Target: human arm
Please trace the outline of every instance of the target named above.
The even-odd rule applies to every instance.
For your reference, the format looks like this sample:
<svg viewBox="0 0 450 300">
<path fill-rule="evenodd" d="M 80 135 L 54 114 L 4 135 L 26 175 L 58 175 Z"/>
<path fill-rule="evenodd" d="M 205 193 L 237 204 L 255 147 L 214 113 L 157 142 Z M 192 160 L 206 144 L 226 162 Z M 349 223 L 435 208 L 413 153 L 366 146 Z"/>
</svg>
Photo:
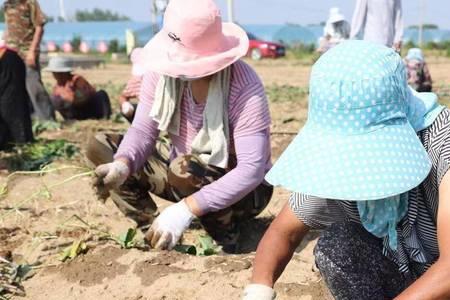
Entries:
<svg viewBox="0 0 450 300">
<path fill-rule="evenodd" d="M 440 256 L 438 260 L 432 265 L 428 271 L 395 299 L 396 300 L 427 300 L 450 299 L 450 214 L 450 172 L 448 172 L 443 178 L 439 187 L 439 206 L 437 218 L 437 232 Z"/>
<path fill-rule="evenodd" d="M 132 124 L 125 135 L 115 156 L 114 155 L 115 160 L 120 158 L 128 161 L 130 168 L 130 173 L 133 173 L 143 165 L 154 149 L 159 132 L 157 122 L 150 118 L 150 113 L 153 102 L 154 92 L 160 76 L 150 73 L 144 76 L 142 92 L 140 96 L 140 102 L 137 109 L 135 117 Z"/>
<path fill-rule="evenodd" d="M 129 79 L 126 86 L 119 97 L 119 103 L 121 108 L 121 112 L 126 116 L 130 117 L 133 115 L 135 108 L 129 101 L 135 98 L 139 98 L 139 95 L 141 87 L 142 80 L 142 76 L 133 76 L 133 77 Z"/>
<path fill-rule="evenodd" d="M 363 30 L 365 26 L 366 19 L 367 13 L 367 4 L 368 6 L 367 0 L 357 0 L 352 20 L 351 30 L 350 35 L 350 39 L 355 39 Z"/>
<path fill-rule="evenodd" d="M 37 62 L 37 53 L 39 52 L 40 46 L 44 32 L 44 26 L 46 22 L 46 19 L 37 1 L 33 1 L 31 5 L 31 14 L 32 22 L 35 27 L 35 30 L 31 44 L 26 57 L 26 64 L 31 67 L 35 69 Z"/>
<path fill-rule="evenodd" d="M 212 183 L 203 187 L 202 189 L 193 195 L 201 211 L 201 215 L 211 212 L 220 210 L 230 206 L 238 201 L 255 188 L 262 183 L 270 156 L 270 124 L 271 122 L 268 104 L 262 84 L 258 79 L 252 78 L 252 82 L 240 88 L 240 91 L 230 97 L 229 109 L 230 131 L 234 140 L 237 163 L 236 167 L 219 179 Z M 251 77 L 250 70 L 244 70 L 241 72 L 249 72 Z"/>
<path fill-rule="evenodd" d="M 200 216 L 212 211 L 216 211 L 230 206 L 240 200 L 263 182 L 268 161 L 270 156 L 269 143 L 269 131 L 267 129 L 248 136 L 239 137 L 235 139 L 235 145 L 237 160 L 237 166 L 218 180 L 204 187 L 199 191 L 187 199 L 188 204 L 195 215 Z"/>
<path fill-rule="evenodd" d="M 197 196 L 203 193 L 197 193 L 188 197 L 182 201 L 165 209 L 155 221 L 146 236 L 147 241 L 155 248 L 168 249 L 172 249 L 181 237 L 182 234 L 189 226 L 194 217 L 200 217 L 215 208 L 227 207 L 241 199 L 263 181 L 265 173 L 265 169 L 268 156 L 268 130 L 250 136 L 242 137 L 235 140 L 238 164 L 237 167 L 232 170 L 220 179 L 202 189 L 204 196 Z"/>
<path fill-rule="evenodd" d="M 63 86 L 57 85 L 54 86 L 52 94 L 53 97 L 56 97 L 61 100 L 58 102 L 60 102 L 66 106 L 68 105 L 72 105 L 73 102 L 75 97 L 75 93 L 70 83 L 67 83 L 67 84 Z"/>
<path fill-rule="evenodd" d="M 289 261 L 292 257 L 295 250 L 308 232 L 311 229 L 301 221 L 297 217 L 293 212 L 288 204 L 286 204 L 279 215 L 274 220 L 264 235 L 258 246 L 253 266 L 252 283 L 261 284 L 272 287 L 281 275 Z"/>
<path fill-rule="evenodd" d="M 68 90 L 72 90 L 74 94 L 73 96 L 73 100 L 72 101 L 74 106 L 81 106 L 85 105 L 88 100 L 94 95 L 96 91 L 94 87 L 83 77 L 78 75 L 74 75 L 73 81 L 68 82 Z"/>
<path fill-rule="evenodd" d="M 43 26 L 36 26 L 34 36 L 30 48 L 27 53 L 26 60 L 26 65 L 30 67 L 35 68 L 37 64 L 37 51 L 38 53 L 40 43 L 42 39 L 43 33 L 44 35 L 44 30 Z"/>
</svg>

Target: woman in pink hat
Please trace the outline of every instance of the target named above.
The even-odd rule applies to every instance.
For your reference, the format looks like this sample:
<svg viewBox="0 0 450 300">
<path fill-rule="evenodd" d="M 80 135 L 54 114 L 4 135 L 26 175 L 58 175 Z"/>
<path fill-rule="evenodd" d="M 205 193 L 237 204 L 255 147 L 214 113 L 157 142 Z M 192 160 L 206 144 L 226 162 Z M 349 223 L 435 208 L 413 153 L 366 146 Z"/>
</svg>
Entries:
<svg viewBox="0 0 450 300">
<path fill-rule="evenodd" d="M 153 222 L 146 236 L 149 243 L 155 248 L 172 249 L 193 220 L 197 218 L 210 235 L 229 252 L 236 251 L 240 223 L 257 215 L 265 208 L 271 197 L 273 188 L 264 181 L 264 175 L 271 166 L 270 151 L 270 116 L 267 101 L 262 83 L 252 68 L 240 60 L 248 51 L 249 42 L 246 33 L 235 24 L 223 23 L 218 8 L 212 0 L 172 0 L 166 9 L 163 29 L 145 46 L 133 66 L 134 75 L 143 75 L 140 101 L 132 126 L 124 137 L 99 135 L 91 142 L 87 153 L 88 159 L 97 166 L 97 190 L 102 197 L 110 195 L 120 209 L 142 226 Z M 148 191 L 176 203 L 162 211 L 154 221 L 156 206 L 149 196 Z M 168 133 L 170 144 L 157 140 L 160 132 Z M 110 161 L 114 150 L 114 161 Z"/>
</svg>

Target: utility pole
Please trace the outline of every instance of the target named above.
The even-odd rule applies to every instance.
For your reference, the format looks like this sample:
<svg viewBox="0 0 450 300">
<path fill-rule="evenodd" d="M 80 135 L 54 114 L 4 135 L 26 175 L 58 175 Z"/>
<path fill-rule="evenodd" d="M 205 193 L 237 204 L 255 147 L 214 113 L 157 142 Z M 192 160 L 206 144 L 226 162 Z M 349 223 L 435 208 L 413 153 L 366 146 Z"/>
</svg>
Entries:
<svg viewBox="0 0 450 300">
<path fill-rule="evenodd" d="M 154 34 L 155 34 L 160 31 L 160 26 L 159 22 L 161 19 L 159 18 L 163 18 L 166 8 L 168 4 L 169 0 L 152 0 L 151 8 L 152 24 L 152 29 Z"/>
<path fill-rule="evenodd" d="M 234 0 L 227 0 L 228 8 L 228 21 L 234 23 Z"/>
<path fill-rule="evenodd" d="M 156 0 L 152 0 L 151 5 L 151 14 L 152 30 L 153 34 L 156 34 L 158 31 L 157 17 L 158 13 L 158 9 L 156 4 Z"/>
<path fill-rule="evenodd" d="M 420 13 L 419 20 L 420 24 L 419 25 L 419 35 L 418 39 L 419 43 L 419 47 L 423 47 L 423 39 L 424 23 L 425 5 L 425 0 L 419 0 L 419 15 Z"/>
<path fill-rule="evenodd" d="M 66 21 L 66 17 L 65 10 L 64 0 L 59 0 L 59 18 L 62 20 Z"/>
</svg>

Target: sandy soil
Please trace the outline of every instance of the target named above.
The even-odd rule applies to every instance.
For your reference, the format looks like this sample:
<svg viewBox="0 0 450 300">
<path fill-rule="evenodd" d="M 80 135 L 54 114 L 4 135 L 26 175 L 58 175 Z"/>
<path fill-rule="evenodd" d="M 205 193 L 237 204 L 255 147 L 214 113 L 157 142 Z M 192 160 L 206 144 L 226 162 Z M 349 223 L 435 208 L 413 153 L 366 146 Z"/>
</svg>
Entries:
<svg viewBox="0 0 450 300">
<path fill-rule="evenodd" d="M 51 186 L 82 171 L 74 169 L 65 169 L 42 176 L 17 176 L 10 180 L 6 197 L 0 199 L 0 252 L 11 251 L 15 261 L 38 262 L 42 263 L 32 278 L 23 283 L 27 294 L 26 299 L 117 299 L 126 300 L 149 299 L 214 299 L 218 300 L 239 299 L 243 288 L 249 280 L 254 252 L 258 242 L 271 220 L 276 216 L 287 200 L 289 193 L 281 189 L 276 189 L 272 202 L 257 220 L 245 224 L 240 242 L 240 255 L 217 255 L 209 257 L 196 257 L 173 252 L 144 251 L 136 249 L 126 250 L 109 241 L 105 241 L 94 227 L 114 235 L 119 235 L 135 225 L 121 214 L 111 201 L 103 203 L 96 199 L 90 185 L 90 177 L 82 177 L 59 186 L 33 200 L 21 203 L 31 194 L 45 186 Z M 314 267 L 312 252 L 319 233 L 313 231 L 298 249 L 276 287 L 280 299 L 330 299 L 319 274 Z M 304 124 L 308 101 L 304 98 L 294 102 L 279 102 L 270 104 L 273 121 L 272 151 L 275 160 L 292 139 L 293 134 Z M 266 86 L 279 85 L 307 87 L 310 66 L 286 60 L 252 63 L 262 78 Z M 42 137 L 67 139 L 82 147 L 88 136 L 97 131 L 123 131 L 127 125 L 108 122 L 81 122 L 74 124 L 64 124 L 63 129 L 44 133 Z M 100 69 L 79 71 L 97 85 L 112 84 L 122 84 L 128 76 L 130 68 L 126 65 L 108 65 Z M 88 252 L 69 262 L 62 263 L 57 259 L 60 251 L 79 238 L 87 242 Z M 435 82 L 444 87 L 449 85 L 448 73 L 450 61 L 446 59 L 433 59 L 430 66 Z M 61 161 L 52 165 L 55 169 L 66 165 L 82 165 L 81 156 L 73 161 Z M 192 241 L 203 231 L 194 225 L 186 235 L 186 241 Z M 0 174 L 0 183 L 5 183 L 7 172 Z M 157 200 L 160 207 L 168 205 L 164 200 Z M 74 217 L 78 217 L 88 224 L 90 229 Z M 44 79 L 49 82 L 50 78 L 47 73 Z"/>
</svg>

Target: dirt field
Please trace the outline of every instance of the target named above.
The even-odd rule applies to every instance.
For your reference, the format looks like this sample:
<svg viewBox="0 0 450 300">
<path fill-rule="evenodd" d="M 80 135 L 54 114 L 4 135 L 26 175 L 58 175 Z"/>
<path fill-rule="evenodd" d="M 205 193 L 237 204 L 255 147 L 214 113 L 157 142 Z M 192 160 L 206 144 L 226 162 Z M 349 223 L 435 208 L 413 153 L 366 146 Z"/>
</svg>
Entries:
<svg viewBox="0 0 450 300">
<path fill-rule="evenodd" d="M 34 276 L 23 283 L 26 293 L 26 299 L 68 299 L 114 299 L 127 300 L 148 299 L 157 300 L 213 299 L 218 300 L 239 299 L 244 286 L 248 283 L 255 249 L 260 238 L 270 222 L 286 202 L 289 194 L 286 190 L 277 189 L 270 205 L 257 220 L 245 224 L 240 243 L 240 255 L 217 255 L 206 257 L 198 257 L 172 252 L 144 251 L 136 249 L 121 249 L 116 243 L 106 240 L 99 230 L 110 233 L 110 237 L 119 235 L 135 225 L 123 216 L 109 199 L 105 204 L 97 200 L 90 186 L 91 177 L 83 176 L 42 193 L 32 201 L 24 201 L 30 195 L 45 186 L 49 187 L 83 171 L 67 168 L 41 176 L 17 175 L 9 181 L 7 195 L 0 199 L 0 254 L 10 250 L 16 262 L 41 263 L 34 271 Z M 279 60 L 253 63 L 273 98 L 271 102 L 273 160 L 277 158 L 305 121 L 307 106 L 306 95 L 294 100 L 286 100 L 291 92 L 281 89 L 281 95 L 275 95 L 278 86 L 307 89 L 310 66 L 297 61 Z M 280 299 L 328 299 L 327 292 L 314 266 L 312 253 L 318 233 L 314 231 L 300 247 L 276 287 Z M 127 125 L 110 122 L 90 122 L 64 124 L 62 129 L 44 132 L 41 137 L 67 139 L 82 148 L 88 136 L 97 131 L 124 131 Z M 116 93 L 129 75 L 130 68 L 126 65 L 108 65 L 103 68 L 79 72 L 95 84 Z M 450 59 L 434 58 L 430 60 L 430 68 L 436 85 L 446 100 L 448 95 Z M 57 259 L 61 250 L 72 244 L 73 240 L 84 240 L 88 247 L 87 253 L 63 263 Z M 54 163 L 51 168 L 82 165 L 82 154 L 73 160 Z M 186 233 L 185 242 L 192 243 L 202 231 L 195 225 Z M 8 174 L 5 170 L 1 175 L 1 184 L 5 183 Z M 164 200 L 157 200 L 160 207 L 168 205 Z M 44 81 L 51 81 L 47 73 Z"/>
</svg>

